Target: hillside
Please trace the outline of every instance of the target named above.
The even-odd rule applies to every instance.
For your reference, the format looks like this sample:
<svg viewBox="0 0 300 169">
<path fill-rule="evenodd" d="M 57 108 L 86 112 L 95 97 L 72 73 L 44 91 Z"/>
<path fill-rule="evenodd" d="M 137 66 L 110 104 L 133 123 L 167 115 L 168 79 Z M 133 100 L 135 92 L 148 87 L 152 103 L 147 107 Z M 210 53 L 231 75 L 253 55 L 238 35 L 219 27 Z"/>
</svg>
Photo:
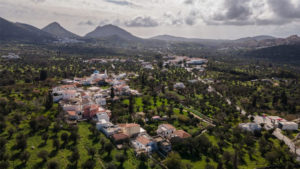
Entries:
<svg viewBox="0 0 300 169">
<path fill-rule="evenodd" d="M 79 36 L 69 31 L 62 27 L 59 23 L 55 22 L 51 23 L 42 29 L 42 30 L 51 34 L 55 36 L 55 37 L 62 38 L 79 38 Z"/>
</svg>

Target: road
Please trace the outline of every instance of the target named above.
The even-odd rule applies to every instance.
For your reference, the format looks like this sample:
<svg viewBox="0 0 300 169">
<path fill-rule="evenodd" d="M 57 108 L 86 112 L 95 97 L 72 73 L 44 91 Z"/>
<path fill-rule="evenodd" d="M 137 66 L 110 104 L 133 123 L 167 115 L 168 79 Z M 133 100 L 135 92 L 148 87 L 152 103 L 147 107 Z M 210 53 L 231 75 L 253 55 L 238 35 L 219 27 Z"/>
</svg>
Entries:
<svg viewBox="0 0 300 169">
<path fill-rule="evenodd" d="M 295 148 L 295 145 L 292 140 L 287 137 L 288 136 L 283 135 L 281 130 L 282 129 L 276 128 L 273 133 L 273 134 L 277 139 L 281 140 L 289 147 L 291 152 L 296 154 L 299 158 L 300 156 L 300 149 Z"/>
</svg>

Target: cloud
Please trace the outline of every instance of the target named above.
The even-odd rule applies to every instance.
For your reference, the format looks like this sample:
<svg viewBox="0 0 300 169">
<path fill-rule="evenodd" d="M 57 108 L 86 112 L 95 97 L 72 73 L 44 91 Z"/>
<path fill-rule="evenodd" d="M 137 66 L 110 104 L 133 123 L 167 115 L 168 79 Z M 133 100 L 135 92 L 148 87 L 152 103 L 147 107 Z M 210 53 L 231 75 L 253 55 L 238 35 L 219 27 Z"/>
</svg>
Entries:
<svg viewBox="0 0 300 169">
<path fill-rule="evenodd" d="M 182 25 L 184 22 L 181 15 L 181 14 L 180 10 L 178 13 L 174 15 L 173 13 L 169 12 L 165 12 L 163 15 L 163 24 L 170 25 Z"/>
<path fill-rule="evenodd" d="M 218 13 L 215 13 L 213 17 L 212 18 L 213 20 L 218 21 L 238 22 L 246 20 L 250 17 L 252 13 L 249 4 L 249 0 L 226 0 L 224 3 L 224 12 L 222 11 Z"/>
<path fill-rule="evenodd" d="M 111 19 L 113 20 L 103 19 L 105 20 L 101 20 L 99 23 L 99 26 L 101 26 L 105 25 L 110 24 L 118 26 L 121 26 L 122 24 L 120 20 L 118 19 Z"/>
<path fill-rule="evenodd" d="M 193 9 L 185 19 L 185 23 L 188 25 L 192 25 L 196 24 L 196 21 L 198 17 L 198 12 L 194 10 Z"/>
<path fill-rule="evenodd" d="M 78 25 L 82 25 L 93 26 L 95 25 L 95 23 L 89 20 L 87 21 L 82 21 L 78 23 Z"/>
<path fill-rule="evenodd" d="M 184 3 L 185 4 L 190 5 L 194 4 L 194 1 L 196 0 L 185 0 Z"/>
<path fill-rule="evenodd" d="M 125 0 L 103 0 L 109 3 L 112 3 L 117 5 L 126 6 L 137 6 L 133 3 Z"/>
<path fill-rule="evenodd" d="M 155 27 L 159 25 L 159 23 L 155 20 L 152 18 L 148 16 L 138 16 L 131 20 L 127 21 L 125 21 L 125 25 L 129 27 Z"/>
<path fill-rule="evenodd" d="M 233 25 L 237 26 L 256 25 L 282 25 L 287 24 L 292 22 L 296 19 L 300 19 L 300 7 L 292 3 L 292 0 L 223 0 L 223 3 L 219 4 L 216 3 L 212 5 L 211 11 L 207 12 L 207 11 L 201 13 L 200 17 L 206 24 L 211 25 Z M 192 17 L 189 14 L 186 19 L 186 23 L 193 23 Z"/>
<path fill-rule="evenodd" d="M 278 16 L 284 18 L 292 19 L 295 18 L 300 18 L 300 5 L 293 4 L 291 0 L 267 0 L 268 4 L 274 13 Z"/>
<path fill-rule="evenodd" d="M 32 2 L 37 3 L 41 3 L 47 1 L 45 0 L 31 0 Z"/>
</svg>

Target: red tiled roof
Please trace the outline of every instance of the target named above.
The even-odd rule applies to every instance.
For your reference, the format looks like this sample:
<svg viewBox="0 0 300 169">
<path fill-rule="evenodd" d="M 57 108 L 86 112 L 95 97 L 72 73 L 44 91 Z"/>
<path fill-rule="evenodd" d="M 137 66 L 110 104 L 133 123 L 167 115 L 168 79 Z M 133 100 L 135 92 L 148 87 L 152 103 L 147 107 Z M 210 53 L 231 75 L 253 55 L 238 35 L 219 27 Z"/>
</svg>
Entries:
<svg viewBox="0 0 300 169">
<path fill-rule="evenodd" d="M 76 114 L 76 112 L 74 111 L 67 111 L 68 115 L 73 116 L 77 115 Z"/>
<path fill-rule="evenodd" d="M 142 144 L 145 145 L 146 145 L 151 142 L 149 139 L 143 136 L 139 136 L 136 138 L 136 142 L 137 141 Z"/>
<path fill-rule="evenodd" d="M 125 128 L 129 128 L 139 126 L 141 125 L 134 123 L 127 123 L 125 124 L 118 124 L 119 126 Z"/>
<path fill-rule="evenodd" d="M 177 129 L 175 127 L 170 124 L 164 124 L 162 125 L 168 129 Z"/>
<path fill-rule="evenodd" d="M 188 138 L 192 136 L 188 133 L 182 130 L 178 130 L 174 132 L 175 135 L 181 138 Z"/>
<path fill-rule="evenodd" d="M 113 140 L 117 141 L 124 140 L 129 138 L 129 136 L 123 133 L 115 133 L 117 134 L 113 134 L 112 139 L 113 137 Z"/>
</svg>

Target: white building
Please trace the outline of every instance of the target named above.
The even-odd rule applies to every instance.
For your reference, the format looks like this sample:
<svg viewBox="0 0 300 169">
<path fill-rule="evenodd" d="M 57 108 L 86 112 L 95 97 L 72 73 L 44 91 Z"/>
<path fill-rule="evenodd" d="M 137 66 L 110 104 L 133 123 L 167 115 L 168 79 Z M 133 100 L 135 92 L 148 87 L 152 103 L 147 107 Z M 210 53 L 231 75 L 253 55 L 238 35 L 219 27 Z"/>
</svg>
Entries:
<svg viewBox="0 0 300 169">
<path fill-rule="evenodd" d="M 298 124 L 294 122 L 279 122 L 279 123 L 278 127 L 282 129 L 283 130 L 298 130 Z"/>
<path fill-rule="evenodd" d="M 62 92 L 62 99 L 65 100 L 75 99 L 77 97 L 75 96 L 79 96 L 78 95 L 76 90 L 66 90 Z"/>
<path fill-rule="evenodd" d="M 106 99 L 104 98 L 98 98 L 94 100 L 96 101 L 95 102 L 99 105 L 101 106 L 105 106 L 106 104 Z"/>
<path fill-rule="evenodd" d="M 97 120 L 97 121 L 104 120 L 109 121 L 110 119 L 107 113 L 105 112 L 100 112 L 102 113 L 98 113 L 96 114 Z"/>
<path fill-rule="evenodd" d="M 184 89 L 185 87 L 185 85 L 181 82 L 174 84 L 174 88 L 177 89 Z"/>
<path fill-rule="evenodd" d="M 138 136 L 133 140 L 131 142 L 132 146 L 134 147 L 137 152 L 143 152 L 150 153 L 156 149 L 157 147 L 156 143 L 149 135 L 145 134 L 142 134 Z"/>
<path fill-rule="evenodd" d="M 243 129 L 241 130 L 252 132 L 256 131 L 260 131 L 261 130 L 261 126 L 255 123 L 240 123 L 239 126 L 239 128 Z"/>
<path fill-rule="evenodd" d="M 160 125 L 159 125 L 157 130 L 157 134 L 163 137 L 167 137 L 167 138 L 172 136 L 172 135 L 176 130 L 177 129 L 173 126 L 169 124 L 162 124 Z"/>
</svg>

